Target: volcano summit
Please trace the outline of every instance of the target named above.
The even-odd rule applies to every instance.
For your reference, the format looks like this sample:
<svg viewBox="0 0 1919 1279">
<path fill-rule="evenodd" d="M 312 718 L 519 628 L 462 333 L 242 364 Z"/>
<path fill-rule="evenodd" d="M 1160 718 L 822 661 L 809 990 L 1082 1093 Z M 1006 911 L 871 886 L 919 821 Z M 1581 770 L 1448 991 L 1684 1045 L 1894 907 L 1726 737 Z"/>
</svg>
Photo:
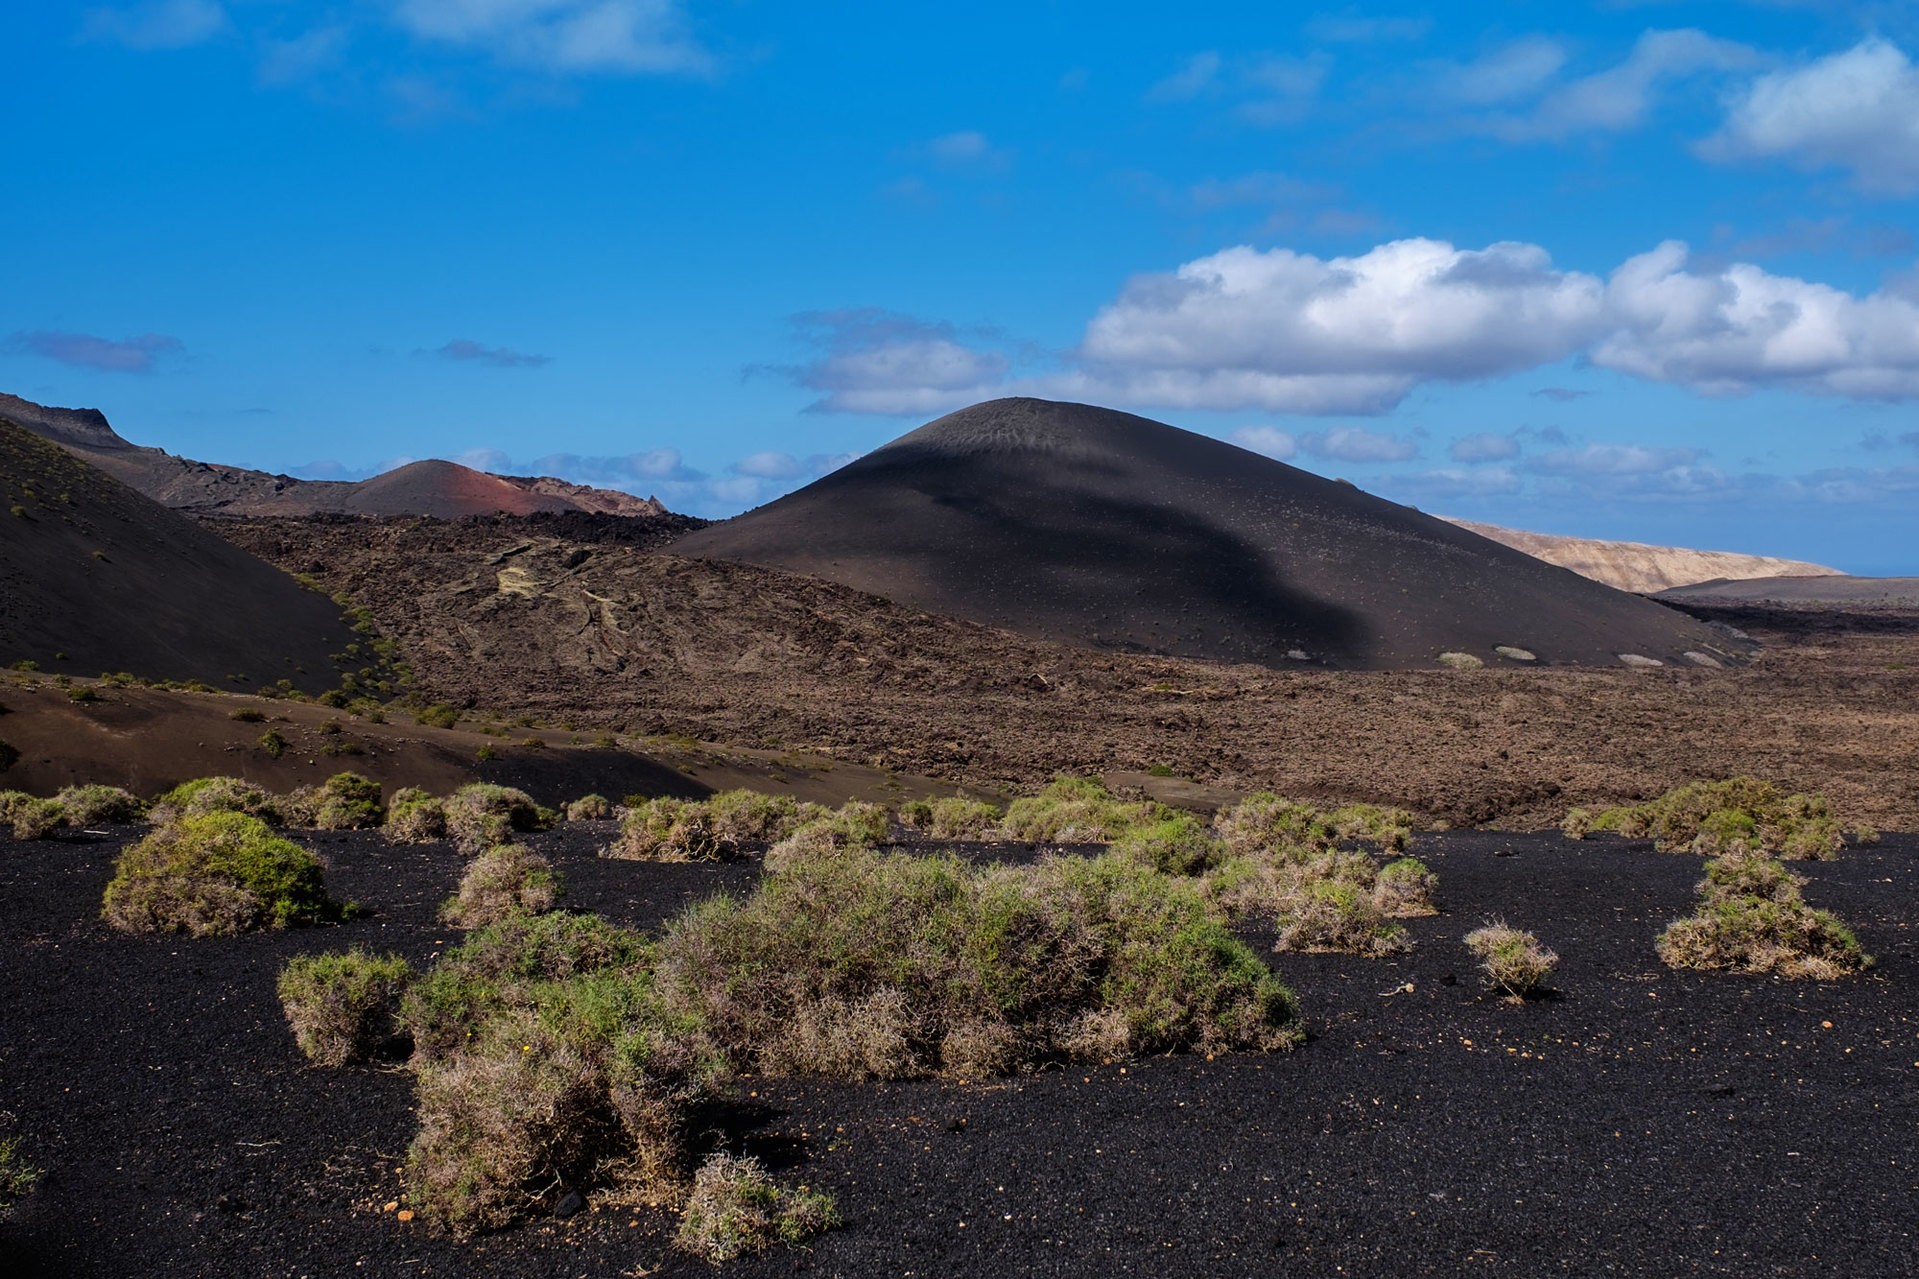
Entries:
<svg viewBox="0 0 1919 1279">
<path fill-rule="evenodd" d="M 675 554 L 752 563 L 827 579 L 932 612 L 1080 645 L 1284 667 L 1303 663 L 1344 668 L 1402 668 L 1477 661 L 1618 664 L 1737 661 L 1746 647 L 1676 611 L 1588 580 L 1433 517 L 1225 443 L 1141 417 L 1092 406 L 1019 398 L 987 402 L 941 417 L 783 499 L 678 540 Z"/>
</svg>

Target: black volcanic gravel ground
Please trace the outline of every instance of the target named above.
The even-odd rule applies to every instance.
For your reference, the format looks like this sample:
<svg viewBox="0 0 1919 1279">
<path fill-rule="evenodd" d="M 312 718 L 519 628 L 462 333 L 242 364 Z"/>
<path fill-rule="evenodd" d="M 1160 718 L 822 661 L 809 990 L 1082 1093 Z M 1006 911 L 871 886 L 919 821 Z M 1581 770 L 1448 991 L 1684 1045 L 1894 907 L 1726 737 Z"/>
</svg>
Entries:
<svg viewBox="0 0 1919 1279">
<path fill-rule="evenodd" d="M 1291 1055 L 1160 1058 L 1095 1069 L 1055 1070 L 982 1085 L 745 1081 L 733 1140 L 837 1198 L 848 1224 L 812 1247 L 734 1264 L 738 1275 L 1690 1274 L 1903 1276 L 1919 1273 L 1919 936 L 1919 836 L 1895 836 L 1832 864 L 1806 866 L 1808 898 L 1854 923 L 1879 965 L 1861 979 L 1825 984 L 1671 974 L 1652 955 L 1658 926 L 1688 909 L 1700 862 L 1614 841 L 1457 832 L 1421 838 L 1418 849 L 1440 873 L 1444 915 L 1411 923 L 1417 949 L 1398 960 L 1273 956 L 1301 997 L 1314 1037 Z M 307 1070 L 282 1022 L 272 984 L 287 955 L 360 943 L 423 960 L 456 936 L 431 922 L 460 867 L 447 848 L 389 848 L 370 835 L 316 835 L 334 890 L 379 912 L 339 928 L 206 941 L 120 938 L 95 919 L 122 831 L 108 837 L 0 845 L 0 1109 L 15 1111 L 44 1184 L 0 1229 L 0 1276 L 695 1275 L 711 1268 L 672 1252 L 669 1214 L 600 1209 L 459 1244 L 385 1212 L 411 1131 L 409 1076 L 399 1069 Z M 580 826 L 536 841 L 568 873 L 570 903 L 650 928 L 697 895 L 752 883 L 755 869 L 598 862 L 591 851 L 611 828 Z M 1563 955 L 1558 998 L 1518 1007 L 1484 994 L 1458 938 L 1492 914 L 1533 930 Z"/>
</svg>

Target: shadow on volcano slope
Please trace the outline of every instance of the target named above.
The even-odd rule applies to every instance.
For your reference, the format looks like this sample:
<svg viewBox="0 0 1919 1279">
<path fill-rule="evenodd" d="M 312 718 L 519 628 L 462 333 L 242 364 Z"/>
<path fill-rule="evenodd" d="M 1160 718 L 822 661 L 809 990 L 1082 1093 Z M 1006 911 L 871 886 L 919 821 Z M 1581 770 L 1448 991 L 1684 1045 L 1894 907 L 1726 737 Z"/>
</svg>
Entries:
<svg viewBox="0 0 1919 1279">
<path fill-rule="evenodd" d="M 1524 660 L 1617 664 L 1624 653 L 1683 665 L 1689 652 L 1720 660 L 1744 656 L 1743 646 L 1673 610 L 1606 587 L 1435 518 L 1216 440 L 1111 409 L 1009 398 L 952 413 L 769 505 L 683 538 L 671 547 L 675 554 L 747 562 L 820 577 L 927 610 L 1068 643 L 1278 666 L 1301 662 L 1350 667 L 1427 666 L 1445 652 L 1466 652 L 1489 664 Z"/>
</svg>

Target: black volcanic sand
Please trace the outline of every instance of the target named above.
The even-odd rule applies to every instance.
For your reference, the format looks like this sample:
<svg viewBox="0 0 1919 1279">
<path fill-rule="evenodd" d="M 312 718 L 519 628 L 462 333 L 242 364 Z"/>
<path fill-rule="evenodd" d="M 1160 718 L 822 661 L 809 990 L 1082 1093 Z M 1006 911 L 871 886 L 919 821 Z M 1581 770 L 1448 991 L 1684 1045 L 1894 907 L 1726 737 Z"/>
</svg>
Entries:
<svg viewBox="0 0 1919 1279">
<path fill-rule="evenodd" d="M 1726 1274 L 1893 1276 L 1919 1272 L 1919 957 L 1915 957 L 1919 837 L 1899 835 L 1833 863 L 1807 866 L 1809 900 L 1851 920 L 1880 963 L 1863 978 L 1824 984 L 1670 974 L 1650 952 L 1659 925 L 1687 909 L 1700 862 L 1613 841 L 1476 833 L 1422 837 L 1417 848 L 1439 871 L 1445 915 L 1410 924 L 1418 948 L 1396 961 L 1274 955 L 1301 998 L 1315 1035 L 1291 1055 L 1162 1058 L 989 1082 L 865 1085 L 749 1079 L 717 1135 L 836 1195 L 848 1225 L 813 1246 L 735 1265 L 741 1275 Z M 307 1070 L 281 1020 L 272 982 L 288 955 L 358 943 L 423 959 L 455 937 L 430 921 L 460 869 L 447 848 L 389 848 L 368 835 L 317 835 L 334 890 L 379 911 L 344 927 L 227 940 L 129 939 L 105 931 L 94 912 L 124 832 L 56 843 L 0 844 L 1 1107 L 16 1112 L 45 1183 L 0 1229 L 0 1274 L 39 1275 L 599 1275 L 711 1273 L 670 1249 L 671 1215 L 595 1208 L 566 1222 L 544 1220 L 462 1246 L 384 1212 L 411 1132 L 409 1076 L 397 1069 Z M 596 861 L 606 823 L 536 840 L 568 873 L 572 903 L 648 928 L 702 893 L 751 885 L 754 867 L 675 867 Z M 1458 938 L 1491 914 L 1536 931 L 1563 955 L 1559 997 L 1518 1007 L 1482 992 Z"/>
<path fill-rule="evenodd" d="M 748 563 L 816 576 L 927 611 L 1071 644 L 1273 666 L 1433 667 L 1442 653 L 1464 652 L 1490 665 L 1571 662 L 1617 666 L 1624 654 L 1685 666 L 1687 651 L 1734 659 L 1748 650 L 1687 616 L 1589 580 L 1442 520 L 1205 436 L 1108 408 L 1005 398 L 951 413 L 770 504 L 687 536 L 671 547 L 675 554 Z M 1500 647 L 1524 649 L 1532 658 L 1501 656 Z"/>
</svg>

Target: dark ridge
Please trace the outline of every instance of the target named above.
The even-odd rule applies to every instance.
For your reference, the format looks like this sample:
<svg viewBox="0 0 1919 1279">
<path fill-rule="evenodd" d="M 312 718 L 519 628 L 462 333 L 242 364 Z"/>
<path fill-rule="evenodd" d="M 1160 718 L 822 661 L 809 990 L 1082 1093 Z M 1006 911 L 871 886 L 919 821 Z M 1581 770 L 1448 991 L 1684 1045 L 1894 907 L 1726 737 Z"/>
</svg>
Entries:
<svg viewBox="0 0 1919 1279">
<path fill-rule="evenodd" d="M 107 476 L 51 442 L 10 422 L 0 420 L 0 601 L 0 662 L 35 661 L 44 671 L 89 676 L 122 671 L 153 679 L 197 680 L 231 691 L 286 680 L 315 694 L 339 684 L 332 657 L 356 638 L 334 602 L 275 568 Z"/>
<path fill-rule="evenodd" d="M 1219 441 L 1137 416 L 1086 405 L 1009 398 L 974 406 L 930 423 L 793 494 L 677 541 L 675 554 L 747 562 L 817 576 L 933 612 L 1092 647 L 1264 664 L 1386 668 L 1434 665 L 1441 653 L 1466 653 L 1490 665 L 1516 660 L 1495 653 L 1500 646 L 1531 652 L 1539 662 L 1618 664 L 1623 653 L 1684 665 L 1688 650 L 1737 661 L 1747 650 L 1673 610 L 1609 588 L 1438 519 Z"/>
</svg>

